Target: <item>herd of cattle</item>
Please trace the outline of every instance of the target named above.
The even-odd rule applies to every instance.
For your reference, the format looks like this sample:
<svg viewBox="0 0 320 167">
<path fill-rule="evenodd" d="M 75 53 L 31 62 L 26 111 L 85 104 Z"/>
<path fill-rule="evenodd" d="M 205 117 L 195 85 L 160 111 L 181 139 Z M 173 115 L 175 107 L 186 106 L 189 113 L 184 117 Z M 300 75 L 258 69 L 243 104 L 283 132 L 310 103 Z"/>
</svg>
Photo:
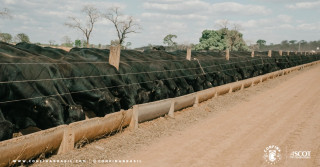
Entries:
<svg viewBox="0 0 320 167">
<path fill-rule="evenodd" d="M 253 77 L 274 71 L 310 62 L 320 59 L 320 55 L 306 55 L 301 53 L 282 56 L 277 52 L 272 52 L 272 57 L 268 57 L 268 52 L 256 52 L 255 57 L 251 58 L 251 52 L 230 52 L 230 61 L 225 60 L 224 52 L 192 52 L 192 60 L 186 60 L 186 51 L 167 52 L 163 51 L 150 51 L 142 52 L 131 50 L 121 50 L 121 58 L 119 71 L 108 63 L 109 50 L 104 50 L 92 48 L 74 48 L 68 52 L 63 50 L 23 43 L 15 45 L 0 42 L 0 141 L 12 138 L 14 133 L 29 127 L 36 127 L 40 129 L 45 129 L 86 119 L 84 113 L 93 112 L 98 118 L 110 113 L 128 109 L 134 105 L 169 98 L 180 96 L 205 89 L 236 81 Z"/>
</svg>

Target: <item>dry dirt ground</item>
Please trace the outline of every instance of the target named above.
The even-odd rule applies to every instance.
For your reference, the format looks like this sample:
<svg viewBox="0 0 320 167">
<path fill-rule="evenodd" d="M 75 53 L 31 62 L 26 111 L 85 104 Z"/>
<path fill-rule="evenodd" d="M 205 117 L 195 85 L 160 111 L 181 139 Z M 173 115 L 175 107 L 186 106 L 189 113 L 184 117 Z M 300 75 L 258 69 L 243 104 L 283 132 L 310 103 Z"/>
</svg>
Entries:
<svg viewBox="0 0 320 167">
<path fill-rule="evenodd" d="M 48 160 L 72 160 L 72 163 L 37 163 L 33 166 L 143 166 L 147 167 L 154 166 L 158 167 L 173 166 L 204 166 L 271 166 L 268 158 L 264 158 L 264 150 L 271 145 L 279 146 L 281 159 L 277 159 L 275 166 L 320 166 L 320 64 L 311 67 L 268 81 L 247 89 L 208 100 L 202 103 L 196 108 L 191 107 L 175 113 L 175 118 L 164 117 L 140 124 L 139 129 L 133 132 L 125 129 L 120 133 L 93 142 L 64 155 L 54 155 Z M 290 154 L 294 151 L 311 151 L 311 157 L 304 159 L 291 158 Z M 132 163 L 115 162 L 115 160 L 138 160 L 138 162 Z M 86 162 L 76 162 L 82 159 Z"/>
</svg>

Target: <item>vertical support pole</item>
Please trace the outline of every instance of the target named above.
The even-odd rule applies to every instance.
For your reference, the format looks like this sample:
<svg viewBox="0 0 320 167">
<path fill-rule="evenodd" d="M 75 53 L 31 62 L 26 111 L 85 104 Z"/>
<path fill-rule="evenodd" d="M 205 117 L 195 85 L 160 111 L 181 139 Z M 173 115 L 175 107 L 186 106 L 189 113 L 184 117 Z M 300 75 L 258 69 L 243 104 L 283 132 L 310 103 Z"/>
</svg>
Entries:
<svg viewBox="0 0 320 167">
<path fill-rule="evenodd" d="M 251 56 L 253 59 L 254 55 L 254 51 L 252 51 Z"/>
<path fill-rule="evenodd" d="M 188 46 L 187 51 L 186 59 L 190 61 L 191 59 L 191 48 L 189 47 Z"/>
<path fill-rule="evenodd" d="M 272 51 L 270 49 L 268 52 L 268 57 L 271 57 L 272 55 Z"/>
<path fill-rule="evenodd" d="M 306 51 L 304 55 L 306 56 L 306 54 L 307 56 Z"/>
<path fill-rule="evenodd" d="M 131 130 L 135 130 L 138 129 L 138 120 L 139 110 L 138 112 L 139 108 L 138 105 L 134 105 L 133 107 L 132 116 L 129 126 L 130 131 Z"/>
<path fill-rule="evenodd" d="M 245 89 L 244 88 L 244 83 L 242 83 L 240 91 L 241 90 Z"/>
<path fill-rule="evenodd" d="M 226 49 L 226 60 L 229 60 L 230 56 L 229 51 L 229 49 Z"/>
<path fill-rule="evenodd" d="M 116 46 L 111 46 L 110 48 L 109 63 L 110 64 L 114 66 L 117 70 L 119 70 L 120 56 L 120 45 Z"/>
<path fill-rule="evenodd" d="M 287 51 L 287 55 L 290 56 L 290 51 Z"/>
<path fill-rule="evenodd" d="M 197 94 L 196 93 L 195 101 L 193 107 L 198 107 L 199 103 L 199 98 Z"/>
<path fill-rule="evenodd" d="M 172 99 L 170 109 L 168 113 L 168 116 L 172 118 L 174 118 L 174 107 L 175 101 L 173 100 Z"/>
<path fill-rule="evenodd" d="M 62 154 L 66 153 L 74 149 L 75 136 L 73 130 L 69 127 L 67 126 L 65 130 L 64 131 L 63 138 L 61 143 L 57 154 L 59 155 Z"/>
<path fill-rule="evenodd" d="M 299 54 L 297 53 L 299 52 L 295 51 L 295 55 Z"/>
<path fill-rule="evenodd" d="M 282 50 L 279 50 L 279 55 L 282 56 L 283 52 Z"/>
</svg>

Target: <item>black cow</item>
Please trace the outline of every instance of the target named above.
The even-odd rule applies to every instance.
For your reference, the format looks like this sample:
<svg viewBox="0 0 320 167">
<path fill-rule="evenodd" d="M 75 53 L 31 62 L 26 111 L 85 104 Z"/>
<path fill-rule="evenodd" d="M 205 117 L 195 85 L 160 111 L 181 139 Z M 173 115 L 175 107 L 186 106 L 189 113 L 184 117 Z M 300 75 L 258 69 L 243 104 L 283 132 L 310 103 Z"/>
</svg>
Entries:
<svg viewBox="0 0 320 167">
<path fill-rule="evenodd" d="M 13 134 L 13 124 L 5 119 L 2 113 L 2 112 L 0 108 L 0 141 L 6 140 L 12 138 Z"/>
</svg>

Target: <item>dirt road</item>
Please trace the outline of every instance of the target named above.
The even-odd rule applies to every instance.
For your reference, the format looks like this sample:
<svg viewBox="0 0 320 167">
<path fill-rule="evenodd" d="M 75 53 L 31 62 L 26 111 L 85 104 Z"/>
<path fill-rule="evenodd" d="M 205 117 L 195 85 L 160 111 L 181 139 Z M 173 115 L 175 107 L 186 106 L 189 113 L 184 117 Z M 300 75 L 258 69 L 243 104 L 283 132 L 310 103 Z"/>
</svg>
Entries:
<svg viewBox="0 0 320 167">
<path fill-rule="evenodd" d="M 182 166 L 220 166 L 272 166 L 268 163 L 276 162 L 275 166 L 320 166 L 320 64 L 312 67 L 277 78 L 247 89 L 215 98 L 202 103 L 196 108 L 191 107 L 175 113 L 175 118 L 164 117 L 140 124 L 139 129 L 133 132 L 125 130 L 121 133 L 99 140 L 63 155 L 56 155 L 49 158 L 49 160 L 72 160 L 72 163 L 63 164 L 59 163 L 49 163 L 33 164 L 37 166 L 143 166 L 149 167 Z M 281 159 L 271 155 L 271 161 L 269 154 L 264 158 L 266 147 L 274 145 L 278 146 L 280 150 L 276 155 L 281 155 Z M 309 156 L 296 157 L 291 158 L 290 154 L 294 151 L 311 151 Z M 140 163 L 117 163 L 113 160 L 140 160 Z M 112 160 L 111 162 L 99 162 L 99 160 Z M 309 152 L 295 152 L 301 155 Z M 82 159 L 86 162 L 75 162 Z"/>
<path fill-rule="evenodd" d="M 274 145 L 280 147 L 281 160 L 274 161 L 281 166 L 320 166 L 320 77 L 320 65 L 318 67 L 289 79 L 274 87 L 255 96 L 250 97 L 247 101 L 237 104 L 225 112 L 219 114 L 211 117 L 179 133 L 166 137 L 155 143 L 142 149 L 142 150 L 127 156 L 128 157 L 123 159 L 139 159 L 143 162 L 138 166 L 227 166 L 267 166 L 268 164 L 264 158 L 264 150 L 267 146 Z M 311 151 L 311 159 L 296 159 L 290 158 L 291 151 Z M 307 155 L 307 153 L 298 153 Z"/>
</svg>

